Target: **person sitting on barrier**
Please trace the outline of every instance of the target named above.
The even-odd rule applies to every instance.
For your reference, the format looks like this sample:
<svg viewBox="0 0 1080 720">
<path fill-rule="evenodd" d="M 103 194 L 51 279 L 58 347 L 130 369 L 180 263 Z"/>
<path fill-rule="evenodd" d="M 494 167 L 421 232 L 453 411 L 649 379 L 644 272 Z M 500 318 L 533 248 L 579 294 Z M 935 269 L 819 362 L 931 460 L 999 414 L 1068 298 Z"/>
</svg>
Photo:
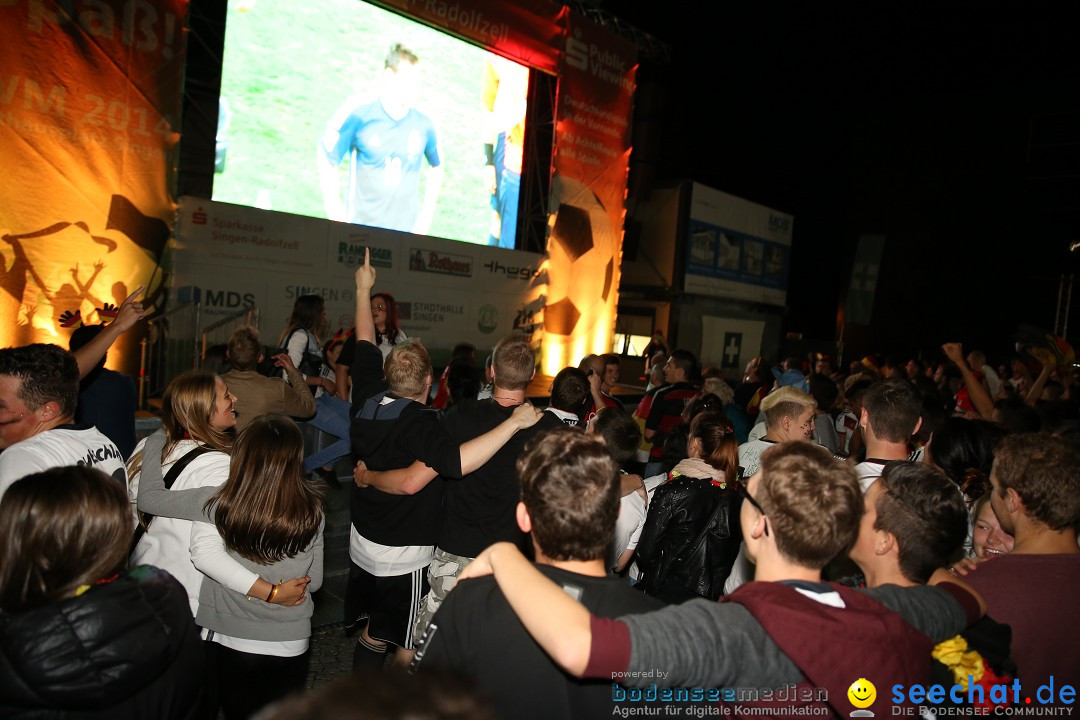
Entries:
<svg viewBox="0 0 1080 720">
<path fill-rule="evenodd" d="M 222 376 L 230 390 L 237 398 L 236 432 L 240 432 L 258 416 L 271 412 L 283 413 L 298 419 L 308 419 L 316 413 L 316 403 L 309 387 L 287 353 L 279 353 L 272 358 L 276 366 L 283 369 L 290 381 L 286 382 L 279 378 L 269 378 L 257 371 L 257 367 L 264 359 L 258 332 L 255 328 L 245 326 L 235 329 L 231 335 L 226 353 L 231 370 Z"/>
<path fill-rule="evenodd" d="M 738 447 L 730 423 L 721 412 L 707 411 L 696 415 L 690 423 L 686 458 L 669 473 L 666 482 L 655 490 L 637 546 L 637 564 L 643 576 L 637 585 L 642 591 L 668 602 L 681 602 L 695 597 L 718 598 L 738 554 L 741 541 L 738 520 L 740 498 L 737 492 L 739 477 L 737 458 Z M 708 395 L 718 407 L 720 399 Z"/>
</svg>

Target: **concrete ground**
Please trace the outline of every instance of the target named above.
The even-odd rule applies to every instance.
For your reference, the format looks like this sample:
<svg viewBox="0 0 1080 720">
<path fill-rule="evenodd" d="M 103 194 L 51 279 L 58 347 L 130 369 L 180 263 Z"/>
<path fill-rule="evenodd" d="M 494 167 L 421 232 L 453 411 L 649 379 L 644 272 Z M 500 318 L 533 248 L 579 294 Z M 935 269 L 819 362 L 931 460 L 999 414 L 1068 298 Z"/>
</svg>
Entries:
<svg viewBox="0 0 1080 720">
<path fill-rule="evenodd" d="M 327 493 L 323 587 L 311 597 L 315 605 L 312 621 L 311 658 L 308 687 L 317 687 L 351 671 L 355 636 L 351 639 L 345 637 L 343 629 L 343 611 L 344 593 L 348 574 L 349 510 L 349 496 L 352 480 L 347 461 L 343 461 L 337 466 L 341 488 L 330 488 Z"/>
</svg>

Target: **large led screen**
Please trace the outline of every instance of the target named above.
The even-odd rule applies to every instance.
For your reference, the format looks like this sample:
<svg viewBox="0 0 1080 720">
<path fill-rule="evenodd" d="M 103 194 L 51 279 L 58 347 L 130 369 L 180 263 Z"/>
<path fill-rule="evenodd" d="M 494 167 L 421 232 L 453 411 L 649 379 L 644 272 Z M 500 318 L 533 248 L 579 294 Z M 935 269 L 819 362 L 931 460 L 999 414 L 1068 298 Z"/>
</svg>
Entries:
<svg viewBox="0 0 1080 720">
<path fill-rule="evenodd" d="M 226 28 L 213 200 L 484 244 L 513 248 L 517 217 L 529 74 L 528 69 L 448 35 L 358 0 L 230 0 Z"/>
</svg>

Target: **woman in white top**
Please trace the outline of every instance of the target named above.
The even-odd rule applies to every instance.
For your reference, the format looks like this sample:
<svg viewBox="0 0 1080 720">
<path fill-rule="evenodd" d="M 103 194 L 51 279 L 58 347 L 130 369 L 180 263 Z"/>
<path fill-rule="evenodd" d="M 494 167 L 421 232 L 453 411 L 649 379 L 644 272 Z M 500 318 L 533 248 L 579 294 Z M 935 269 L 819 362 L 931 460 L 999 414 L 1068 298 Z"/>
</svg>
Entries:
<svg viewBox="0 0 1080 720">
<path fill-rule="evenodd" d="M 211 520 L 193 523 L 190 537 L 192 558 L 197 568 L 226 549 L 229 558 L 273 584 L 267 596 L 256 597 L 211 581 L 202 585 L 196 622 L 202 626 L 212 654 L 222 709 L 227 720 L 248 718 L 268 703 L 304 688 L 307 679 L 309 642 L 313 607 L 311 601 L 295 603 L 288 607 L 273 605 L 286 577 L 303 576 L 311 593 L 322 584 L 324 519 L 321 494 L 302 471 L 303 440 L 295 422 L 283 415 L 271 413 L 258 417 L 239 434 L 233 449 L 233 459 L 227 481 L 221 488 L 197 488 L 186 492 L 164 491 L 160 477 L 145 475 L 142 491 L 170 505 L 169 513 L 192 520 Z M 161 439 L 153 437 L 146 447 L 155 447 Z"/>
<path fill-rule="evenodd" d="M 307 423 L 337 439 L 323 450 L 317 449 L 303 461 L 305 474 L 316 470 L 330 485 L 338 485 L 334 468 L 337 461 L 350 452 L 349 428 L 350 404 L 336 395 L 337 386 L 330 353 L 335 349 L 333 340 L 324 353 L 319 337 L 327 332 L 325 303 L 322 297 L 315 295 L 304 295 L 297 298 L 285 332 L 282 337 L 282 345 L 295 366 L 300 369 L 315 396 L 316 414 Z"/>
<path fill-rule="evenodd" d="M 327 332 L 325 304 L 323 298 L 317 295 L 302 295 L 296 299 L 285 330 L 281 337 L 280 345 L 287 353 L 295 366 L 304 374 L 308 385 L 312 387 L 312 392 L 318 397 L 323 390 L 334 391 L 334 383 L 328 381 L 320 375 L 322 348 L 319 338 Z"/>
<path fill-rule="evenodd" d="M 129 460 L 130 498 L 135 502 L 144 465 L 152 463 L 159 474 L 166 474 L 187 455 L 186 466 L 175 478 L 171 488 L 179 490 L 208 486 L 217 487 L 224 483 L 229 474 L 229 454 L 233 440 L 227 431 L 235 425 L 235 399 L 220 376 L 201 371 L 193 371 L 177 376 L 163 394 L 162 425 L 166 443 L 160 453 L 145 454 L 146 439 L 142 440 Z M 197 613 L 199 596 L 204 574 L 192 564 L 190 545 L 192 522 L 162 515 L 151 519 L 139 539 L 131 556 L 131 565 L 152 565 L 168 571 L 185 587 L 193 615 Z M 207 559 L 203 571 L 221 584 L 265 599 L 273 587 L 220 551 Z M 274 599 L 279 603 L 295 603 L 304 593 L 303 583 L 291 583 Z M 162 512 L 162 508 L 151 504 L 139 507 L 144 512 Z"/>
</svg>

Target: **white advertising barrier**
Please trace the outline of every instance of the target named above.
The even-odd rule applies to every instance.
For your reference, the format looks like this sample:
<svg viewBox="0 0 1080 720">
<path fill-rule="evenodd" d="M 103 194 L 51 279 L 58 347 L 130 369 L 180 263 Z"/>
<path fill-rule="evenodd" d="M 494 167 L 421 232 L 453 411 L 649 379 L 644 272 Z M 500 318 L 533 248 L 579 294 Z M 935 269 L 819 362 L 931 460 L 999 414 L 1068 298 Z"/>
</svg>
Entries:
<svg viewBox="0 0 1080 720">
<path fill-rule="evenodd" d="M 169 252 L 170 302 L 176 304 L 201 299 L 203 326 L 250 305 L 259 309 L 262 340 L 267 344 L 276 344 L 298 296 L 314 293 L 325 298 L 330 329 L 352 326 L 354 310 L 354 273 L 368 247 L 377 275 L 376 289 L 391 292 L 399 304 L 400 324 L 409 336 L 421 338 L 429 349 L 447 350 L 463 340 L 488 350 L 502 337 L 517 332 L 532 336 L 537 344 L 546 284 L 545 256 L 232 205 L 184 196 L 179 205 L 174 239 Z"/>
<path fill-rule="evenodd" d="M 782 306 L 786 304 L 786 293 L 789 274 L 793 217 L 789 215 L 696 183 L 693 187 L 688 228 L 684 290 L 689 293 L 736 299 Z"/>
</svg>

